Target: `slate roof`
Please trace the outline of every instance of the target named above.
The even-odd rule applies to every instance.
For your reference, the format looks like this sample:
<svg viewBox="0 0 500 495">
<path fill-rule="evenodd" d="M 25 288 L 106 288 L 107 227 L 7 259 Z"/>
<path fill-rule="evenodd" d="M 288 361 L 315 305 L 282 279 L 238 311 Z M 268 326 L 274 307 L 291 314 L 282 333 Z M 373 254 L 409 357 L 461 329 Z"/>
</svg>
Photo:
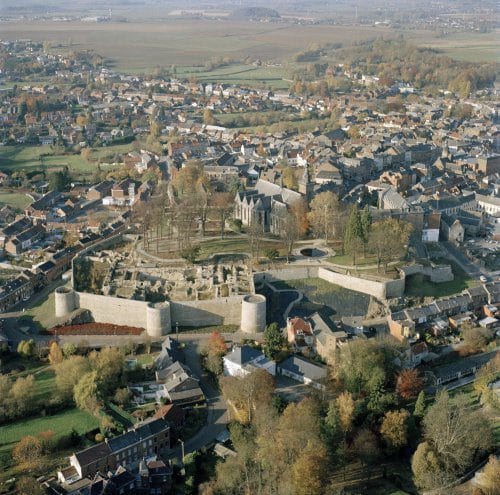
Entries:
<svg viewBox="0 0 500 495">
<path fill-rule="evenodd" d="M 318 381 L 323 379 L 327 377 L 327 372 L 326 368 L 310 362 L 300 357 L 296 356 L 291 356 L 277 366 L 282 370 L 285 370 L 295 374 L 309 379 L 313 381 Z"/>
<path fill-rule="evenodd" d="M 111 454 L 111 450 L 107 443 L 103 442 L 88 448 L 82 451 L 75 453 L 75 456 L 81 466 L 85 466 L 90 464 L 96 461 L 96 459 L 101 459 L 106 457 Z"/>
<path fill-rule="evenodd" d="M 285 203 L 289 204 L 301 198 L 301 194 L 299 193 L 264 180 L 259 179 L 255 186 L 255 190 L 267 197 L 280 196 Z"/>
<path fill-rule="evenodd" d="M 225 359 L 237 364 L 242 365 L 254 360 L 263 355 L 261 351 L 252 348 L 246 345 L 239 347 L 235 347 L 232 352 L 225 356 L 224 360 Z"/>
</svg>

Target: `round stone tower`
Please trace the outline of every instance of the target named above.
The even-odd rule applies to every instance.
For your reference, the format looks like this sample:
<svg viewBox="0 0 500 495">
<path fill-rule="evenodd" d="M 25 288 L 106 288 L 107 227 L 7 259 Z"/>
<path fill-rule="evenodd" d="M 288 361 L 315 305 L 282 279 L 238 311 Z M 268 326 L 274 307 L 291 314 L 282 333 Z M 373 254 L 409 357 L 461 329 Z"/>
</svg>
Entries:
<svg viewBox="0 0 500 495">
<path fill-rule="evenodd" d="M 155 338 L 163 336 L 171 332 L 171 326 L 170 305 L 167 301 L 162 303 L 150 303 L 147 305 L 146 324 L 146 330 L 148 335 Z"/>
<path fill-rule="evenodd" d="M 76 297 L 75 291 L 71 288 L 66 287 L 62 286 L 55 289 L 55 317 L 63 317 L 67 316 L 76 309 Z"/>
<path fill-rule="evenodd" d="M 242 301 L 241 324 L 241 330 L 246 333 L 255 333 L 264 332 L 266 325 L 266 300 L 265 296 L 258 294 L 253 295 L 245 295 Z"/>
</svg>

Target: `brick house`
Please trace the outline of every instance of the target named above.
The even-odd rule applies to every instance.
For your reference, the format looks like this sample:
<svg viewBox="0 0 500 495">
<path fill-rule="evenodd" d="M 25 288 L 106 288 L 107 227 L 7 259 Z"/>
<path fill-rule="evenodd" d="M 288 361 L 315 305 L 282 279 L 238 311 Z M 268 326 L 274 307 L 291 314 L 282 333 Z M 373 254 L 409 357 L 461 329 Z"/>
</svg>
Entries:
<svg viewBox="0 0 500 495">
<path fill-rule="evenodd" d="M 71 472 L 81 478 L 94 475 L 98 472 L 108 472 L 121 466 L 131 469 L 136 469 L 143 458 L 164 453 L 170 448 L 170 425 L 165 419 L 152 419 L 136 425 L 125 433 L 76 453 L 70 456 L 70 465 L 74 468 Z"/>
</svg>

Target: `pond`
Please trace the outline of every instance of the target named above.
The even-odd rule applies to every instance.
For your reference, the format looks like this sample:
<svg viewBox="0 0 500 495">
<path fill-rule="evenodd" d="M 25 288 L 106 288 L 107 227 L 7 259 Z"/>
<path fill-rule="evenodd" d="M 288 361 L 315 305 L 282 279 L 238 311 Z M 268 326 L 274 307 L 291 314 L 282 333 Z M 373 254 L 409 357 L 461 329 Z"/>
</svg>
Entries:
<svg viewBox="0 0 500 495">
<path fill-rule="evenodd" d="M 315 258 L 316 257 L 321 257 L 326 255 L 327 253 L 324 251 L 316 248 L 310 247 L 306 248 L 304 248 L 300 250 L 300 252 L 303 256 Z"/>
</svg>

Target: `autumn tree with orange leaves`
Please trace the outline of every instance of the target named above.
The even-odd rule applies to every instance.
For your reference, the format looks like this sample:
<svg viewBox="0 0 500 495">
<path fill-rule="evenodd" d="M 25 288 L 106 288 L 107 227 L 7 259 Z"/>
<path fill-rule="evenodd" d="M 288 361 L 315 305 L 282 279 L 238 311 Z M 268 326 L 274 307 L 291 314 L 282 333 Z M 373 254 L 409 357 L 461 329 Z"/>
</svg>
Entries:
<svg viewBox="0 0 500 495">
<path fill-rule="evenodd" d="M 399 373 L 396 383 L 396 393 L 404 399 L 408 400 L 416 397 L 423 388 L 423 380 L 419 374 L 418 370 L 414 369 L 405 369 Z"/>
</svg>

